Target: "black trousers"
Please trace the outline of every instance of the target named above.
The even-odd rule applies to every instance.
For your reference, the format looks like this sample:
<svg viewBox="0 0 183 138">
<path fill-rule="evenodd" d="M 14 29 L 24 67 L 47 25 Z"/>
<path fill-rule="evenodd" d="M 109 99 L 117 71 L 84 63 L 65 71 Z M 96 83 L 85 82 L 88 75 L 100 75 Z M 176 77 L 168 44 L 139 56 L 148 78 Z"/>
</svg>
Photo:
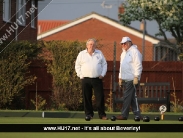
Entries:
<svg viewBox="0 0 183 138">
<path fill-rule="evenodd" d="M 93 91 L 91 90 L 94 90 L 95 100 L 96 98 L 96 104 L 98 112 L 98 114 L 99 118 L 103 118 L 101 117 L 106 116 L 104 103 L 104 99 L 103 84 L 102 79 L 96 78 L 86 78 L 82 79 L 82 88 L 84 104 L 85 115 L 89 115 L 93 117 L 94 115 L 94 113 L 92 103 L 92 93 Z"/>
</svg>

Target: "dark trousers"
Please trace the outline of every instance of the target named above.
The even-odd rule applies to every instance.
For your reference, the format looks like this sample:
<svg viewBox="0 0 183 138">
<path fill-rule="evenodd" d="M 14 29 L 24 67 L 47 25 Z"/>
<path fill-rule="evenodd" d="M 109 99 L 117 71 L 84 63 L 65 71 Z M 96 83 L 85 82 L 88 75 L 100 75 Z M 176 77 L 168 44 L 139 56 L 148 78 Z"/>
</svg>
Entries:
<svg viewBox="0 0 183 138">
<path fill-rule="evenodd" d="M 102 79 L 96 78 L 86 78 L 82 79 L 82 88 L 84 104 L 85 115 L 91 115 L 93 117 L 94 115 L 92 103 L 92 90 L 94 90 L 94 92 L 96 103 L 97 108 L 98 112 L 99 118 L 102 118 L 102 116 L 106 116 L 105 112 L 104 99 L 103 84 Z"/>
<path fill-rule="evenodd" d="M 133 112 L 135 116 L 141 116 L 141 115 L 137 99 L 136 90 L 137 86 L 135 86 L 133 85 L 133 81 L 129 81 L 122 84 L 125 86 L 125 91 L 124 89 L 123 96 L 124 100 L 122 110 L 122 116 L 128 118 L 129 115 L 130 105 L 132 109 L 132 113 Z"/>
</svg>

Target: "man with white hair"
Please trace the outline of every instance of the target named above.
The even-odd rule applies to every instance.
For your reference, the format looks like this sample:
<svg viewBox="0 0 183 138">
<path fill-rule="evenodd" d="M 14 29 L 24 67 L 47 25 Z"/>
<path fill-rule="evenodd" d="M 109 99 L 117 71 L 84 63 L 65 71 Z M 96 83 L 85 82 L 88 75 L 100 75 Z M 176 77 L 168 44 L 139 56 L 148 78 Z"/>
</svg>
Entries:
<svg viewBox="0 0 183 138">
<path fill-rule="evenodd" d="M 121 43 L 120 41 L 123 51 L 120 58 L 120 62 L 119 79 L 119 85 L 122 86 L 122 84 L 125 88 L 125 90 L 123 92 L 123 105 L 121 113 L 121 115 L 117 116 L 116 119 L 119 120 L 127 120 L 129 115 L 130 105 L 132 108 L 132 110 L 135 116 L 140 116 L 138 117 L 142 118 L 141 115 L 137 99 L 136 90 L 137 86 L 138 86 L 142 71 L 142 56 L 138 49 L 136 45 L 134 45 L 129 37 L 123 37 Z"/>
<path fill-rule="evenodd" d="M 96 100 L 96 104 L 99 118 L 103 120 L 108 120 L 107 116 L 106 118 L 104 99 L 103 82 L 102 80 L 105 75 L 106 75 L 107 69 L 107 63 L 105 58 L 101 51 L 96 49 L 97 44 L 95 39 L 91 38 L 86 42 L 86 49 L 80 52 L 77 57 L 75 65 L 75 68 L 78 78 L 79 76 L 82 82 L 82 90 L 83 94 L 84 104 L 85 115 L 90 117 L 90 119 L 93 118 L 94 114 L 93 108 L 92 105 L 92 93 L 94 89 L 94 93 Z"/>
</svg>

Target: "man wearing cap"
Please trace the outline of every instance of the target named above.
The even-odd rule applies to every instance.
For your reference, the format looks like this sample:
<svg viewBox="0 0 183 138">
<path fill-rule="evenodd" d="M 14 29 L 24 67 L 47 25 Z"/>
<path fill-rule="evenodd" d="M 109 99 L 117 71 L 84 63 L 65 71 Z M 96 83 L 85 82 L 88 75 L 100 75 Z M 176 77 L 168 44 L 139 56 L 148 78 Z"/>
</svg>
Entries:
<svg viewBox="0 0 183 138">
<path fill-rule="evenodd" d="M 107 63 L 104 56 L 101 51 L 96 49 L 96 40 L 92 38 L 86 42 L 86 49 L 80 52 L 77 57 L 75 65 L 75 68 L 78 78 L 79 76 L 82 82 L 82 87 L 83 97 L 84 103 L 85 115 L 90 117 L 90 119 L 93 118 L 94 114 L 92 104 L 92 93 L 94 89 L 94 93 L 96 100 L 96 104 L 99 118 L 103 120 L 108 120 L 108 118 L 106 117 L 104 101 L 103 83 L 102 80 L 105 75 L 106 75 L 107 69 Z"/>
<path fill-rule="evenodd" d="M 122 86 L 122 84 L 125 88 L 124 92 L 123 93 L 123 101 L 124 99 L 122 110 L 120 115 L 115 118 L 118 120 L 127 120 L 129 115 L 130 105 L 135 116 L 139 116 L 141 119 L 141 115 L 137 99 L 136 90 L 136 88 L 138 84 L 141 77 L 142 69 L 142 56 L 138 49 L 136 45 L 134 45 L 129 37 L 123 37 L 121 43 L 120 41 L 123 51 L 120 58 L 120 62 L 119 79 L 119 85 Z"/>
</svg>

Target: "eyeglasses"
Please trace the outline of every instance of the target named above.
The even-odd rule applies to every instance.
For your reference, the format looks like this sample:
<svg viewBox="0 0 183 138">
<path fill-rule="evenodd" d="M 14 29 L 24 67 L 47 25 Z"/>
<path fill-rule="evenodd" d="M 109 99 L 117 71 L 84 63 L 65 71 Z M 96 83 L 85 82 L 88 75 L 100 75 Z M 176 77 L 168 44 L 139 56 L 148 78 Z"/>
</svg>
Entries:
<svg viewBox="0 0 183 138">
<path fill-rule="evenodd" d="M 126 41 L 125 43 L 121 43 L 121 45 L 126 45 Z"/>
</svg>

